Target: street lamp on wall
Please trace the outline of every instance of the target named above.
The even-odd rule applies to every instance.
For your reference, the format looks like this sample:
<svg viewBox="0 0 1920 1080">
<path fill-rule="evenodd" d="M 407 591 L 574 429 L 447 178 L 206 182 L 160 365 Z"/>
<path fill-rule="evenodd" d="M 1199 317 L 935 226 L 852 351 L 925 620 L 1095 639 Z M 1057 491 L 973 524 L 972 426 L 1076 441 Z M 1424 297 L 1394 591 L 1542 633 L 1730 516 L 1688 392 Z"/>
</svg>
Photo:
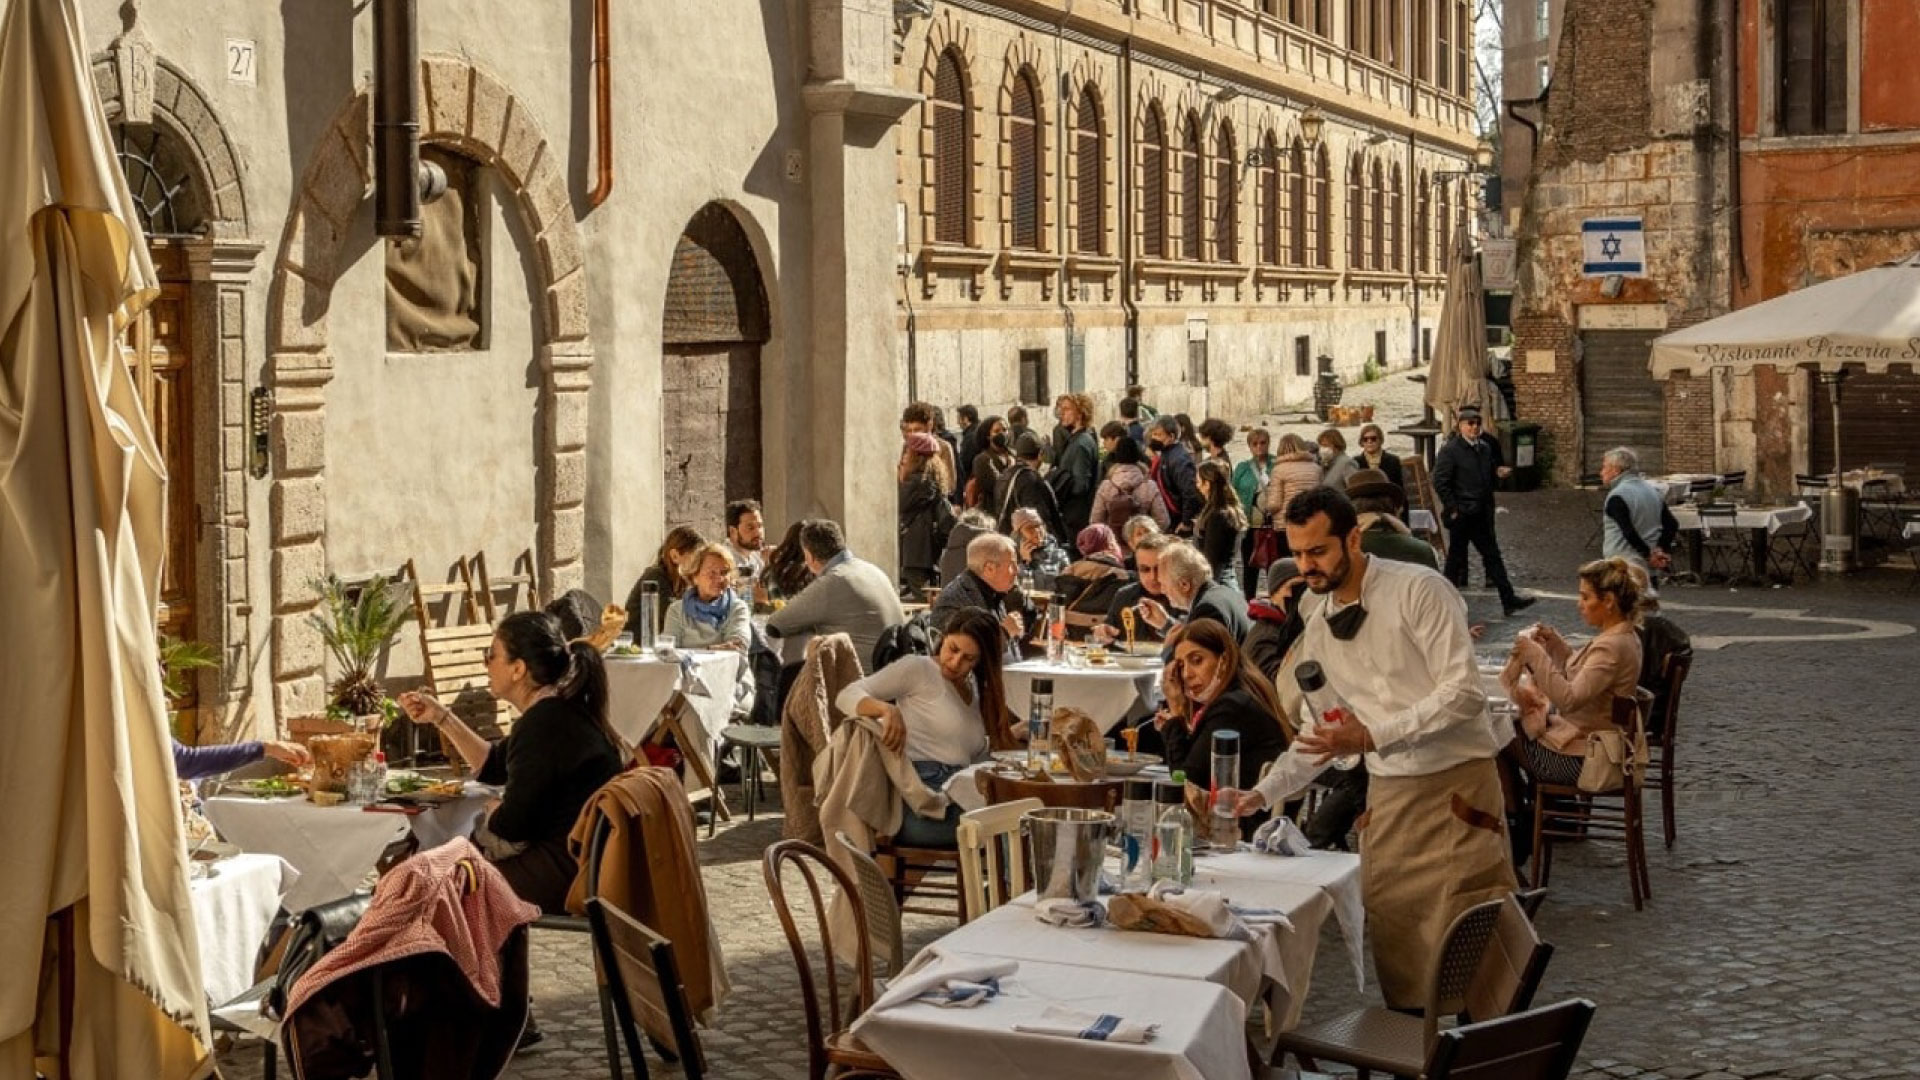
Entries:
<svg viewBox="0 0 1920 1080">
<path fill-rule="evenodd" d="M 1324 129 L 1326 119 L 1324 113 L 1315 105 L 1311 105 L 1299 115 L 1300 131 L 1305 150 L 1311 151 L 1317 148 Z"/>
</svg>

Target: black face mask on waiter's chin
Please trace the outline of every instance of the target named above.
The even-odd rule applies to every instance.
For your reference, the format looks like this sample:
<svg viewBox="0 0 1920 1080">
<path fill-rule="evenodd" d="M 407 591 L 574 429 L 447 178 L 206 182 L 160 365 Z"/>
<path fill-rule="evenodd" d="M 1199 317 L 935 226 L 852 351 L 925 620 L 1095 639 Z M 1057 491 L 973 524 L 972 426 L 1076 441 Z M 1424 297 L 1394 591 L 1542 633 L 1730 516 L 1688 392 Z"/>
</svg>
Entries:
<svg viewBox="0 0 1920 1080">
<path fill-rule="evenodd" d="M 1367 610 L 1357 602 L 1336 613 L 1322 616 L 1336 640 L 1349 641 L 1356 637 L 1366 620 Z"/>
</svg>

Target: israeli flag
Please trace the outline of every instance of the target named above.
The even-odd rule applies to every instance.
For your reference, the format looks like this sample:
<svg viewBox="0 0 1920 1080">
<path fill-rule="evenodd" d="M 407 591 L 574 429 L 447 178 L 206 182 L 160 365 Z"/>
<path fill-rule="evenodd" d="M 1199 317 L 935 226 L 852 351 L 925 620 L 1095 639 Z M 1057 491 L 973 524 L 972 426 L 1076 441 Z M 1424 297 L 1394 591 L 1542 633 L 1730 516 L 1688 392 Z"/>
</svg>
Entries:
<svg viewBox="0 0 1920 1080">
<path fill-rule="evenodd" d="M 1645 242 L 1642 218 L 1637 217 L 1614 217 L 1587 220 L 1582 223 L 1583 274 L 1587 276 L 1602 276 L 1616 274 L 1631 276 L 1643 276 L 1645 272 Z"/>
</svg>

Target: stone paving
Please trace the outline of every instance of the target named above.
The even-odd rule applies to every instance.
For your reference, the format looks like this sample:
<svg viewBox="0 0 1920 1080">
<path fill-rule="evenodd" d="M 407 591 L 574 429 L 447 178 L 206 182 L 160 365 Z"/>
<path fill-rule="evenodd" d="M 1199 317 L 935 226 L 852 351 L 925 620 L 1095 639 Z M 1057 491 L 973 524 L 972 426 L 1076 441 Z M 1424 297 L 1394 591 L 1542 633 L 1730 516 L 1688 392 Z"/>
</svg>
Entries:
<svg viewBox="0 0 1920 1080">
<path fill-rule="evenodd" d="M 1905 592 L 1912 573 L 1884 568 L 1842 580 L 1778 589 L 1670 588 L 1663 598 L 1670 614 L 1703 640 L 1682 715 L 1677 845 L 1668 851 L 1650 834 L 1653 897 L 1645 911 L 1633 912 L 1618 849 L 1596 843 L 1560 847 L 1540 928 L 1556 948 L 1539 1001 L 1587 996 L 1600 1006 L 1577 1076 L 1629 1080 L 1889 1080 L 1920 1076 L 1920 844 L 1915 844 L 1920 790 L 1910 779 L 1920 762 L 1913 718 L 1920 592 Z M 762 882 L 760 853 L 780 832 L 777 811 L 702 842 L 706 879 L 734 988 L 716 1029 L 702 1033 L 713 1077 L 803 1078 L 806 1060 L 796 974 Z M 1548 491 L 1502 497 L 1501 539 L 1518 584 L 1545 597 L 1524 619 L 1502 620 L 1492 594 L 1470 589 L 1469 604 L 1493 644 L 1536 618 L 1573 629 L 1573 568 L 1591 556 L 1592 498 L 1587 493 Z M 507 1075 L 524 1080 L 605 1074 L 585 938 L 540 932 L 534 938 L 534 995 L 546 1042 L 520 1055 Z M 1329 929 L 1307 1008 L 1310 1018 L 1360 1001 Z M 258 1077 L 258 1049 L 244 1044 L 220 1058 L 225 1076 Z M 938 936 L 939 920 L 909 917 L 909 948 Z"/>
</svg>

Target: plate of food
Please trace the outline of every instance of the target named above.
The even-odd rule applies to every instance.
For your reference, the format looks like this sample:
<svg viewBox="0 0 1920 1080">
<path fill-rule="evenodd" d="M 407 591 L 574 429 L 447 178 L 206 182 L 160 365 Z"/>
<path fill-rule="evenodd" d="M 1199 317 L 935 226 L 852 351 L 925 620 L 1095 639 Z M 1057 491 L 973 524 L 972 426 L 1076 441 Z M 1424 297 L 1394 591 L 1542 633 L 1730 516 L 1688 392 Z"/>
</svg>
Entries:
<svg viewBox="0 0 1920 1080">
<path fill-rule="evenodd" d="M 242 795 L 255 798 L 281 798 L 307 794 L 308 782 L 297 776 L 284 775 L 256 779 L 228 780 L 221 785 L 221 793 Z"/>
<path fill-rule="evenodd" d="M 1132 753 L 1111 751 L 1107 754 L 1105 766 L 1106 772 L 1109 776 L 1120 777 L 1132 776 L 1154 765 L 1161 763 L 1161 759 L 1153 755 L 1138 752 Z"/>
</svg>

